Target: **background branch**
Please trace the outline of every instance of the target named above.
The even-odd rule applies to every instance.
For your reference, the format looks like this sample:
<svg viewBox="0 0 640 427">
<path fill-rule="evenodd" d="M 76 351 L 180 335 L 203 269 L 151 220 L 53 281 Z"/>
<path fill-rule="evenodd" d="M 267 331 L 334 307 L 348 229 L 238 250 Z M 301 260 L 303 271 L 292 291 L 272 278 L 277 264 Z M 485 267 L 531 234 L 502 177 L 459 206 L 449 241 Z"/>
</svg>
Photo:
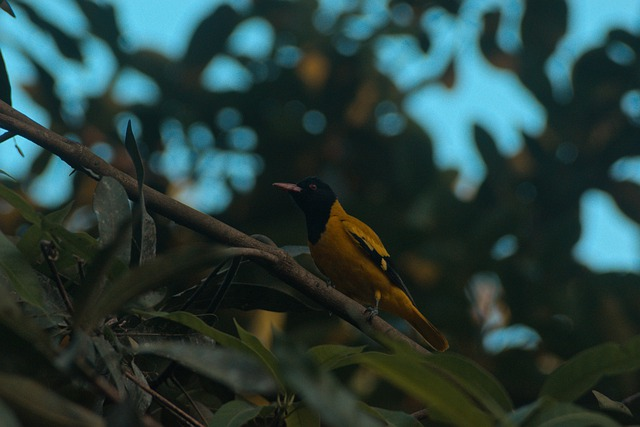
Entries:
<svg viewBox="0 0 640 427">
<path fill-rule="evenodd" d="M 225 245 L 256 250 L 254 254 L 245 256 L 256 261 L 271 274 L 324 306 L 331 312 L 347 321 L 375 340 L 379 342 L 381 337 L 404 343 L 424 354 L 430 354 L 427 350 L 391 326 L 377 315 L 370 323 L 366 319 L 363 306 L 332 288 L 302 267 L 283 250 L 266 244 L 212 217 L 185 205 L 145 185 L 143 189 L 147 208 L 175 222 Z M 81 171 L 95 179 L 108 175 L 119 181 L 132 200 L 138 200 L 138 188 L 136 179 L 115 168 L 93 153 L 88 147 L 64 137 L 42 126 L 4 102 L 0 101 L 0 127 L 23 137 L 56 155 L 76 170 Z"/>
</svg>

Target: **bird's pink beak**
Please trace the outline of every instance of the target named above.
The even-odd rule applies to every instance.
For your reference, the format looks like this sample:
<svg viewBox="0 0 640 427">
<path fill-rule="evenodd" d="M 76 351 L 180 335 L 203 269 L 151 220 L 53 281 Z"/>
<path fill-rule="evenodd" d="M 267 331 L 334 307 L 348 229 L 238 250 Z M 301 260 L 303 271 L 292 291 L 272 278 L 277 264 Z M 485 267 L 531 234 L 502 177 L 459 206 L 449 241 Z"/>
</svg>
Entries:
<svg viewBox="0 0 640 427">
<path fill-rule="evenodd" d="M 288 192 L 293 192 L 298 193 L 302 191 L 302 188 L 296 185 L 297 184 L 285 183 L 273 183 L 272 185 L 281 189 Z"/>
</svg>

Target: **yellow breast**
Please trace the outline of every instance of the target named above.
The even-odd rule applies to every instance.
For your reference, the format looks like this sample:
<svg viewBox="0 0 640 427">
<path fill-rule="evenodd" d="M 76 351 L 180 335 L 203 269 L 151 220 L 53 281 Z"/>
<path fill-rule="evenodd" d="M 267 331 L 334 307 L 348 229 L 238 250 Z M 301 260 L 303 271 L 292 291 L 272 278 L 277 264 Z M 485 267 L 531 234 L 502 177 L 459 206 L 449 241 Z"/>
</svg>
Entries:
<svg viewBox="0 0 640 427">
<path fill-rule="evenodd" d="M 316 244 L 310 246 L 310 251 L 316 265 L 323 274 L 330 278 L 332 285 L 341 292 L 364 305 L 369 306 L 375 303 L 375 290 L 388 285 L 388 279 L 383 271 L 375 265 L 371 259 L 367 257 L 348 234 L 342 224 L 339 216 L 331 215 L 319 240 Z"/>
</svg>

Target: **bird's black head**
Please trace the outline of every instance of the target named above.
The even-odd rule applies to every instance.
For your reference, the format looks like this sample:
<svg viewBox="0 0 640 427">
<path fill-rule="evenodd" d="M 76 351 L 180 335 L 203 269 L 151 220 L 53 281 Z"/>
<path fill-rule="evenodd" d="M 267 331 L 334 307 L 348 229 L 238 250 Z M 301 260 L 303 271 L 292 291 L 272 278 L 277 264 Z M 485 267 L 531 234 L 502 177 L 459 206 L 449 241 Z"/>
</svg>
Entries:
<svg viewBox="0 0 640 427">
<path fill-rule="evenodd" d="M 329 210 L 337 198 L 332 189 L 325 183 L 316 177 L 308 177 L 296 184 L 274 183 L 273 185 L 289 192 L 289 193 L 299 207 L 307 214 L 319 211 Z"/>
<path fill-rule="evenodd" d="M 305 214 L 306 217 L 309 239 L 312 243 L 316 241 L 324 230 L 325 224 L 329 218 L 331 209 L 337 198 L 332 189 L 325 183 L 316 177 L 308 177 L 296 184 L 282 183 L 274 183 L 273 185 L 288 192 L 296 203 Z"/>
</svg>

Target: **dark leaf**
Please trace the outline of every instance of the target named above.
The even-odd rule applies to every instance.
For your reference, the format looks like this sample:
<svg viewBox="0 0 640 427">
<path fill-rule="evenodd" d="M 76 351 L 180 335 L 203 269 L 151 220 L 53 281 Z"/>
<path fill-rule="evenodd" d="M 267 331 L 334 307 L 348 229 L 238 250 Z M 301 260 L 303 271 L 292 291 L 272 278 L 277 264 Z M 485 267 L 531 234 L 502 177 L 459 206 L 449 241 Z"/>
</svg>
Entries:
<svg viewBox="0 0 640 427">
<path fill-rule="evenodd" d="M 101 247 L 114 242 L 121 232 L 126 235 L 120 237 L 122 244 L 116 252 L 115 256 L 127 265 L 129 264 L 131 247 L 131 228 L 122 226 L 131 222 L 131 214 L 128 197 L 126 192 L 120 183 L 112 177 L 103 177 L 99 182 L 94 193 L 93 208 L 98 221 L 99 241 Z"/>
<path fill-rule="evenodd" d="M 192 329 L 202 334 L 207 337 L 211 338 L 219 344 L 224 347 L 241 351 L 251 355 L 257 360 L 261 360 L 264 366 L 278 383 L 280 391 L 284 390 L 281 381 L 279 369 L 275 365 L 275 361 L 272 357 L 265 354 L 265 349 L 260 349 L 261 344 L 256 343 L 245 335 L 245 340 L 249 341 L 250 345 L 240 339 L 211 327 L 198 317 L 188 312 L 175 312 L 169 313 L 156 312 L 152 313 L 142 313 L 146 316 L 158 317 L 170 320 L 179 323 Z M 243 330 L 243 334 L 247 331 Z"/>
<path fill-rule="evenodd" d="M 152 354 L 170 359 L 208 378 L 225 384 L 237 393 L 263 393 L 268 394 L 276 392 L 276 383 L 260 361 L 246 353 L 235 349 L 219 347 L 212 345 L 196 344 L 177 342 L 166 342 L 145 343 L 140 345 L 136 350 L 136 354 Z"/>
<path fill-rule="evenodd" d="M 129 399 L 133 404 L 137 414 L 144 414 L 148 409 L 152 402 L 152 396 L 143 390 L 136 384 L 128 378 L 126 378 L 125 385 Z M 135 362 L 131 361 L 131 367 L 134 375 L 139 382 L 148 386 L 147 380 L 143 372 L 138 367 Z"/>
<path fill-rule="evenodd" d="M 10 15 L 11 16 L 15 18 L 15 14 L 8 1 L 9 0 L 1 0 L 0 3 L 0 8 Z"/>
<path fill-rule="evenodd" d="M 38 308 L 44 312 L 43 299 L 43 292 L 36 272 L 24 258 L 22 254 L 10 240 L 0 231 L 0 269 L 3 275 L 7 277 L 11 286 L 13 291 L 17 293 L 21 300 L 26 302 L 31 305 Z"/>
<path fill-rule="evenodd" d="M 111 379 L 115 384 L 120 395 L 124 396 L 126 391 L 125 387 L 124 376 L 120 364 L 122 359 L 113 346 L 104 337 L 98 336 L 92 336 L 91 339 L 95 348 L 99 355 L 102 362 L 106 367 L 109 372 Z"/>
<path fill-rule="evenodd" d="M 0 183 L 0 197 L 6 201 L 12 206 L 18 210 L 24 219 L 33 224 L 40 224 L 41 216 L 30 203 L 27 202 L 21 195 L 5 186 L 4 184 Z"/>
<path fill-rule="evenodd" d="M 623 344 L 607 343 L 590 348 L 578 354 L 550 374 L 543 385 L 539 396 L 549 396 L 562 401 L 573 401 L 593 388 L 602 377 L 640 370 L 640 336 L 636 336 Z"/>
<path fill-rule="evenodd" d="M 286 427 L 321 427 L 321 420 L 319 415 L 311 409 L 303 404 L 298 404 L 289 414 L 286 418 Z"/>
<path fill-rule="evenodd" d="M 384 421 L 386 426 L 391 427 L 421 427 L 422 425 L 418 420 L 411 415 L 401 411 L 394 411 L 386 409 L 381 408 L 367 407 L 367 409 L 371 414 L 380 419 Z"/>
<path fill-rule="evenodd" d="M 37 27 L 51 36 L 59 50 L 61 54 L 68 58 L 79 61 L 83 58 L 82 53 L 79 47 L 79 40 L 67 34 L 48 20 L 44 18 L 34 9 L 27 4 L 22 3 L 21 6 L 29 18 Z"/>
<path fill-rule="evenodd" d="M 94 286 L 84 298 L 85 302 L 75 314 L 77 326 L 90 329 L 103 317 L 120 309 L 128 302 L 145 292 L 172 284 L 195 270 L 208 267 L 216 261 L 228 256 L 234 249 L 218 249 L 208 246 L 193 246 L 179 248 L 154 259 L 144 265 L 130 271 L 104 290 L 99 286 Z"/>
<path fill-rule="evenodd" d="M 329 372 L 320 369 L 305 352 L 295 347 L 292 343 L 286 342 L 282 337 L 277 335 L 274 344 L 273 350 L 283 368 L 281 374 L 290 388 L 302 397 L 305 403 L 317 413 L 322 415 L 322 421 L 331 426 L 371 426 L 384 425 L 382 422 L 361 409 L 355 396 L 346 388 Z"/>
<path fill-rule="evenodd" d="M 306 406 L 302 404 L 298 404 L 289 414 L 286 419 L 287 423 L 287 427 L 320 427 L 320 416 L 311 409 Z"/>
<path fill-rule="evenodd" d="M 12 91 L 10 82 L 4 59 L 2 54 L 0 51 L 0 99 L 9 105 L 12 105 Z"/>
<path fill-rule="evenodd" d="M 614 199 L 619 208 L 628 216 L 636 222 L 640 222 L 640 186 L 636 183 L 628 181 L 617 182 L 612 180 L 608 185 L 608 191 Z"/>
<path fill-rule="evenodd" d="M 319 306 L 304 295 L 289 287 L 278 283 L 270 284 L 235 283 L 229 289 L 221 303 L 220 308 L 236 308 L 244 310 L 249 310 L 260 309 L 277 312 L 306 312 L 310 310 L 321 310 Z"/>
<path fill-rule="evenodd" d="M 56 426 L 89 425 L 98 427 L 107 425 L 105 420 L 87 409 L 71 401 L 64 398 L 59 394 L 28 378 L 8 374 L 0 373 L 0 396 L 14 411 L 20 418 L 23 425 L 43 425 Z"/>
<path fill-rule="evenodd" d="M 539 426 L 552 427 L 586 427 L 590 426 L 607 427 L 612 427 L 619 426 L 619 424 L 606 416 L 596 412 L 586 410 L 576 405 L 564 402 L 559 402 L 547 398 L 543 398 L 533 403 L 508 414 L 502 421 L 501 426 L 511 426 L 516 425 L 526 427 L 535 427 Z"/>
<path fill-rule="evenodd" d="M 134 203 L 131 257 L 132 266 L 141 265 L 146 261 L 155 257 L 156 243 L 156 234 L 155 223 L 147 211 L 144 196 L 144 180 L 145 174 L 143 162 L 131 127 L 131 121 L 129 120 L 127 126 L 125 138 L 125 146 L 134 164 L 138 183 L 138 199 Z"/>
<path fill-rule="evenodd" d="M 480 402 L 497 417 L 502 416 L 505 411 L 510 411 L 514 408 L 512 401 L 504 387 L 498 380 L 478 364 L 471 360 L 452 353 L 435 354 L 427 359 L 427 363 L 433 363 L 433 365 L 446 370 L 461 386 L 465 390 Z"/>
<path fill-rule="evenodd" d="M 14 290 L 9 288 L 2 282 L 0 282 L 0 323 L 34 349 L 40 354 L 51 360 L 56 356 L 50 345 L 50 340 L 33 318 L 25 316 L 20 308 L 15 298 Z"/>
<path fill-rule="evenodd" d="M 215 413 L 209 423 L 210 426 L 239 427 L 245 426 L 250 421 L 254 419 L 260 415 L 262 408 L 241 400 L 232 400 L 221 406 Z"/>
<path fill-rule="evenodd" d="M 262 363 L 267 370 L 272 374 L 274 378 L 279 378 L 279 364 L 272 352 L 263 345 L 258 338 L 247 331 L 243 328 L 235 320 L 235 325 L 240 339 L 253 353 Z"/>
<path fill-rule="evenodd" d="M 198 67 L 203 67 L 217 54 L 223 51 L 228 37 L 236 26 L 240 21 L 240 17 L 236 11 L 228 5 L 223 4 L 201 22 L 195 31 L 191 38 L 188 49 L 184 57 L 184 61 L 186 64 Z"/>
<path fill-rule="evenodd" d="M 92 28 L 92 33 L 106 42 L 117 56 L 120 50 L 119 42 L 121 38 L 121 34 L 117 22 L 114 6 L 106 3 L 98 3 L 88 0 L 79 0 L 78 4 L 85 15 Z"/>
<path fill-rule="evenodd" d="M 341 363 L 346 360 L 346 364 L 350 364 L 351 362 L 349 358 L 364 351 L 364 346 L 355 347 L 333 344 L 328 344 L 324 345 L 319 345 L 311 348 L 307 352 L 312 359 L 320 368 L 330 370 L 345 366 Z"/>
<path fill-rule="evenodd" d="M 40 64 L 36 62 L 31 62 L 37 74 L 37 77 L 34 84 L 25 88 L 27 90 L 35 102 L 36 102 L 46 110 L 51 113 L 56 120 L 61 119 L 62 103 L 58 95 L 55 90 L 55 80 L 49 71 Z M 34 170 L 45 166 L 47 162 L 40 160 Z M 39 157 L 42 159 L 52 154 L 45 150 Z"/>
<path fill-rule="evenodd" d="M 378 375 L 425 404 L 429 410 L 432 419 L 444 421 L 455 425 L 464 426 L 468 425 L 483 426 L 493 425 L 493 417 L 488 413 L 480 409 L 470 394 L 476 395 L 478 393 L 469 393 L 463 388 L 457 385 L 455 379 L 443 372 L 441 368 L 429 364 L 425 364 L 423 360 L 407 350 L 403 353 L 387 354 L 375 352 L 370 352 L 355 354 L 351 357 L 353 362 L 370 368 Z"/>
</svg>

